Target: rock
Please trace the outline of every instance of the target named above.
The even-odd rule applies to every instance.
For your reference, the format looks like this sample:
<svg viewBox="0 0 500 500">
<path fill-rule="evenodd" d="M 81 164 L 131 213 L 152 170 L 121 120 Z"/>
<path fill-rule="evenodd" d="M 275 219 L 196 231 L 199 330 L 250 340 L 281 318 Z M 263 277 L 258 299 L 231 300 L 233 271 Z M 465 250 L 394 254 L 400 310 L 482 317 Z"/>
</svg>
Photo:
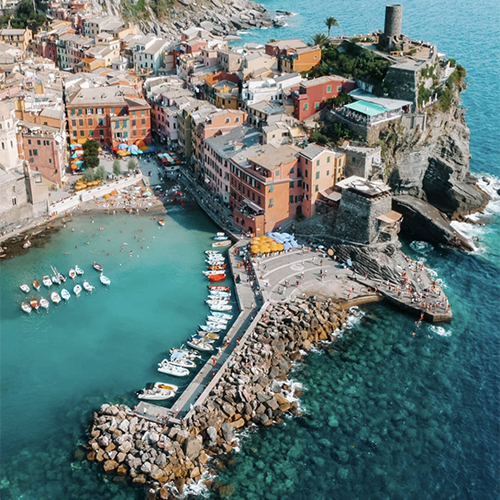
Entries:
<svg viewBox="0 0 500 500">
<path fill-rule="evenodd" d="M 239 418 L 239 419 L 231 423 L 231 424 L 234 429 L 238 429 L 244 426 L 245 425 L 245 421 L 243 418 Z"/>
<path fill-rule="evenodd" d="M 132 448 L 132 443 L 129 441 L 125 441 L 118 447 L 119 452 L 126 453 L 128 453 Z"/>
<path fill-rule="evenodd" d="M 219 487 L 218 492 L 219 496 L 222 498 L 228 498 L 234 494 L 236 490 L 234 485 L 232 484 L 228 484 L 230 485 L 226 485 Z"/>
<path fill-rule="evenodd" d="M 106 448 L 111 442 L 110 437 L 107 435 L 101 435 L 97 440 L 98 443 L 101 448 Z"/>
<path fill-rule="evenodd" d="M 204 450 L 201 450 L 200 455 L 199 453 L 198 461 L 200 464 L 204 464 L 208 462 L 208 458 Z"/>
<path fill-rule="evenodd" d="M 265 402 L 265 405 L 273 411 L 275 411 L 277 410 L 279 405 L 274 397 L 272 397 L 272 398 Z"/>
<path fill-rule="evenodd" d="M 118 425 L 118 429 L 125 433 L 127 433 L 129 429 L 129 421 L 125 419 Z"/>
<path fill-rule="evenodd" d="M 234 438 L 234 427 L 230 424 L 226 422 L 222 424 L 221 429 L 224 438 L 227 442 L 231 442 Z"/>
<path fill-rule="evenodd" d="M 228 403 L 224 403 L 222 406 L 222 409 L 224 412 L 228 417 L 232 417 L 235 413 L 235 409 Z"/>
<path fill-rule="evenodd" d="M 121 464 L 116 470 L 117 474 L 122 475 L 123 475 L 127 474 L 128 469 L 127 468 L 125 465 Z"/>
<path fill-rule="evenodd" d="M 96 459 L 98 462 L 102 462 L 104 461 L 104 457 L 105 453 L 104 450 L 100 449 L 98 449 L 96 455 Z"/>
<path fill-rule="evenodd" d="M 143 463 L 140 469 L 143 472 L 149 474 L 151 471 L 151 463 L 147 462 Z"/>
<path fill-rule="evenodd" d="M 116 459 L 119 463 L 122 463 L 125 459 L 127 455 L 125 453 L 121 452 L 117 454 Z"/>
<path fill-rule="evenodd" d="M 159 489 L 159 496 L 161 500 L 167 500 L 170 498 L 170 494 L 168 489 L 166 485 Z"/>
<path fill-rule="evenodd" d="M 120 465 L 114 460 L 106 460 L 104 463 L 104 470 L 107 472 L 113 470 L 114 470 Z"/>
<path fill-rule="evenodd" d="M 140 474 L 133 478 L 132 482 L 136 484 L 145 484 L 146 482 L 146 477 L 142 474 Z"/>
<path fill-rule="evenodd" d="M 214 446 L 217 438 L 217 430 L 212 426 L 211 426 L 206 429 L 207 434 L 209 438 L 209 446 Z"/>
<path fill-rule="evenodd" d="M 185 484 L 185 479 L 182 477 L 178 477 L 173 480 L 174 484 L 178 491 L 178 492 L 182 494 Z"/>
<path fill-rule="evenodd" d="M 257 413 L 254 417 L 253 419 L 255 423 L 266 426 L 265 425 L 269 422 L 269 417 L 264 413 Z"/>
<path fill-rule="evenodd" d="M 185 440 L 184 445 L 184 452 L 187 457 L 192 460 L 198 457 L 201 450 L 202 446 L 201 442 L 195 437 L 190 437 Z"/>
<path fill-rule="evenodd" d="M 118 453 L 114 450 L 107 452 L 107 454 L 110 460 L 114 460 L 117 454 Z"/>
</svg>

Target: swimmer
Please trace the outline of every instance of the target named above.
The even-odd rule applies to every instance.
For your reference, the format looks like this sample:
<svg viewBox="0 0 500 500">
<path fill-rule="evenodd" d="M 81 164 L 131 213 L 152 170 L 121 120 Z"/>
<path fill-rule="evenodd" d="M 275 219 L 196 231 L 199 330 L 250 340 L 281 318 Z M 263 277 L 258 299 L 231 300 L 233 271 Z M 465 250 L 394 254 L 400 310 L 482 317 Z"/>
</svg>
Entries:
<svg viewBox="0 0 500 500">
<path fill-rule="evenodd" d="M 86 244 L 89 245 L 89 241 L 87 241 Z"/>
<path fill-rule="evenodd" d="M 415 331 L 414 333 L 413 331 L 412 336 L 415 337 L 416 335 Z"/>
</svg>

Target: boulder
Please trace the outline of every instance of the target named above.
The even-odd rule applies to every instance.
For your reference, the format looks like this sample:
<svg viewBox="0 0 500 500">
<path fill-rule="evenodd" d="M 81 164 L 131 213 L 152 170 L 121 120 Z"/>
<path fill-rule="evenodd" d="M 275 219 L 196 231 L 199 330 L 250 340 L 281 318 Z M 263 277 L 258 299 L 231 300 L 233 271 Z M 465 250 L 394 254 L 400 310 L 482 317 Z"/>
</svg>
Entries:
<svg viewBox="0 0 500 500">
<path fill-rule="evenodd" d="M 104 470 L 107 472 L 113 470 L 114 470 L 120 465 L 114 460 L 106 460 L 104 463 Z"/>
<path fill-rule="evenodd" d="M 169 491 L 166 485 L 159 490 L 159 496 L 161 500 L 168 500 L 170 497 Z"/>
<path fill-rule="evenodd" d="M 227 442 L 231 442 L 234 438 L 234 427 L 230 424 L 226 422 L 224 422 L 221 427 L 222 434 L 224 438 Z"/>
<path fill-rule="evenodd" d="M 268 423 L 269 419 L 269 417 L 264 413 L 257 413 L 254 417 L 253 419 L 255 423 L 262 425 L 266 425 Z"/>
<path fill-rule="evenodd" d="M 132 443 L 129 441 L 125 441 L 118 447 L 119 452 L 126 453 L 128 453 L 132 448 Z"/>
<path fill-rule="evenodd" d="M 121 452 L 117 454 L 116 459 L 119 463 L 121 463 L 125 460 L 126 456 L 126 454 L 122 452 Z"/>
<path fill-rule="evenodd" d="M 234 429 L 238 429 L 244 426 L 245 425 L 245 421 L 243 418 L 239 418 L 239 419 L 231 423 L 231 424 Z"/>
<path fill-rule="evenodd" d="M 206 429 L 206 430 L 209 440 L 208 446 L 214 446 L 217 438 L 217 430 L 212 426 L 211 426 Z"/>
<path fill-rule="evenodd" d="M 184 452 L 187 458 L 192 460 L 197 458 L 202 448 L 201 442 L 195 437 L 190 436 L 185 440 L 184 445 Z"/>
<path fill-rule="evenodd" d="M 102 462 L 104 461 L 104 457 L 105 453 L 104 450 L 100 449 L 98 449 L 96 455 L 96 459 L 98 462 Z"/>
<path fill-rule="evenodd" d="M 107 454 L 110 460 L 114 460 L 117 455 L 117 452 L 114 450 L 110 450 L 112 451 L 107 452 Z"/>
<path fill-rule="evenodd" d="M 125 419 L 126 420 L 122 420 L 118 426 L 118 429 L 124 432 L 125 433 L 127 433 L 129 429 L 129 421 Z"/>
<path fill-rule="evenodd" d="M 152 469 L 151 463 L 147 462 L 143 463 L 140 469 L 143 472 L 149 474 L 151 471 L 151 467 Z"/>
</svg>

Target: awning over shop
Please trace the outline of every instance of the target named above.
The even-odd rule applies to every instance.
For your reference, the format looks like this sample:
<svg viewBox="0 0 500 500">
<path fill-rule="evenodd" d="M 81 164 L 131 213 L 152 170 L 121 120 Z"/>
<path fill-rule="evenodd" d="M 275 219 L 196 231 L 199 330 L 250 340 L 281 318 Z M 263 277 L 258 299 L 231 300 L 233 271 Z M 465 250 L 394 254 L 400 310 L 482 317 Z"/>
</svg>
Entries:
<svg viewBox="0 0 500 500">
<path fill-rule="evenodd" d="M 253 202 L 245 198 L 241 201 L 255 212 L 263 212 L 263 208 L 262 208 Z"/>
<path fill-rule="evenodd" d="M 377 218 L 377 219 L 388 224 L 392 224 L 401 220 L 402 216 L 403 215 L 393 210 L 392 210 L 378 217 Z"/>
</svg>

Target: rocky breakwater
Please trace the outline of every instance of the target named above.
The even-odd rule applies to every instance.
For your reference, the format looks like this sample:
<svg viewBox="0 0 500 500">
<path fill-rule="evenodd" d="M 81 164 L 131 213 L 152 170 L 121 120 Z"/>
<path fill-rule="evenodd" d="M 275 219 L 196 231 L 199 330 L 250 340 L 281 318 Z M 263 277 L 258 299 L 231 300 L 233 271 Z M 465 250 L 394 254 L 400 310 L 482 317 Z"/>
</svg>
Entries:
<svg viewBox="0 0 500 500">
<path fill-rule="evenodd" d="M 225 486 L 211 478 L 222 465 L 221 458 L 236 447 L 238 430 L 251 426 L 267 426 L 281 422 L 286 414 L 299 414 L 297 399 L 301 392 L 294 391 L 288 377 L 294 362 L 298 362 L 314 344 L 320 341 L 335 340 L 337 331 L 347 319 L 347 313 L 337 305 L 329 301 L 323 302 L 311 298 L 292 303 L 269 306 L 245 342 L 234 352 L 226 370 L 204 403 L 192 409 L 180 425 L 168 426 L 143 419 L 126 406 L 105 404 L 94 415 L 88 444 L 87 459 L 102 464 L 105 471 L 116 474 L 115 480 L 128 476 L 133 483 L 146 485 L 147 499 L 174 497 L 183 492 L 187 485 L 201 480 L 223 499 L 231 494 L 231 485 Z"/>
</svg>

